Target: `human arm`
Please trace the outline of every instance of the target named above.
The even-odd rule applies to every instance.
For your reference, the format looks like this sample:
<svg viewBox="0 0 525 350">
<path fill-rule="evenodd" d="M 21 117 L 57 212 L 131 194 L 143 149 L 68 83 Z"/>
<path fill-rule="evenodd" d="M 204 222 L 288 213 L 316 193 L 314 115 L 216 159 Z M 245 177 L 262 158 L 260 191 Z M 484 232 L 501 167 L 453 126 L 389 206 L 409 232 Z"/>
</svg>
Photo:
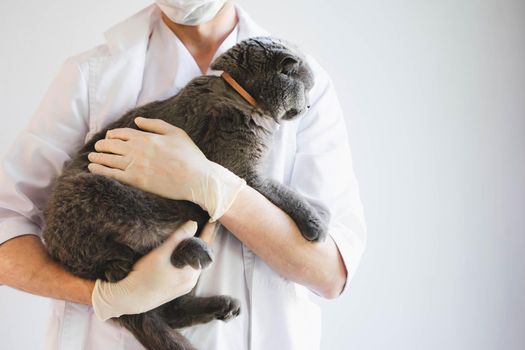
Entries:
<svg viewBox="0 0 525 350">
<path fill-rule="evenodd" d="M 51 298 L 65 300 L 83 304 L 91 304 L 91 297 L 95 281 L 84 279 L 67 272 L 64 268 L 49 257 L 46 250 L 39 237 L 33 234 L 16 236 L 0 245 L 0 283 L 7 286 L 33 294 Z"/>
<path fill-rule="evenodd" d="M 285 277 L 311 289 L 321 296 L 331 299 L 337 297 L 343 288 L 346 278 L 346 269 L 338 250 L 333 240 L 330 236 L 323 242 L 312 243 L 303 238 L 294 221 L 282 210 L 253 188 L 246 185 L 239 193 L 230 208 L 219 220 L 223 225 L 257 255 L 276 271 Z"/>
<path fill-rule="evenodd" d="M 332 298 L 340 294 L 346 277 L 346 271 L 332 238 L 320 243 L 309 242 L 303 238 L 295 223 L 288 215 L 253 188 L 245 184 L 239 186 L 233 191 L 198 186 L 209 182 L 200 180 L 196 184 L 196 192 L 213 197 L 228 193 L 226 201 L 228 210 L 211 216 L 218 216 L 221 223 L 278 272 L 288 278 L 305 285 L 324 297 Z M 107 138 L 96 143 L 95 148 L 98 152 L 91 153 L 89 169 L 94 173 L 111 177 L 142 189 L 172 198 L 190 200 L 193 179 L 205 178 L 201 169 L 206 169 L 211 163 L 201 153 L 182 130 L 159 120 L 151 120 L 137 119 L 135 123 L 147 133 L 127 128 L 110 130 Z M 226 175 L 216 174 L 216 182 L 227 183 L 231 175 L 225 170 Z M 174 173 L 180 174 L 176 178 L 169 175 Z M 215 163 L 210 166 L 218 168 Z M 200 203 L 208 202 L 201 199 Z"/>
<path fill-rule="evenodd" d="M 196 186 L 197 192 L 214 197 L 218 194 L 228 193 L 227 197 L 218 201 L 229 204 L 221 206 L 229 209 L 225 212 L 215 213 L 221 223 L 278 272 L 295 281 L 308 286 L 324 297 L 334 297 L 339 294 L 346 276 L 345 266 L 338 256 L 337 248 L 331 239 L 317 243 L 308 242 L 302 236 L 295 223 L 287 214 L 250 186 L 245 184 L 234 187 L 233 191 Z M 192 186 L 167 185 L 161 178 L 171 179 L 170 173 L 178 173 L 177 179 L 182 184 L 181 178 L 191 181 L 203 177 L 202 172 L 198 170 L 199 175 L 184 172 L 182 164 L 199 169 L 209 166 L 207 159 L 200 165 L 200 151 L 194 149 L 194 144 L 186 140 L 187 136 L 182 131 L 159 120 L 139 121 L 138 125 L 149 130 L 158 132 L 159 136 L 130 129 L 115 129 L 108 134 L 112 139 L 100 140 L 95 146 L 97 151 L 106 153 L 92 153 L 89 157 L 92 162 L 89 166 L 90 170 L 97 174 L 105 175 L 160 195 L 169 194 L 170 198 L 190 200 L 190 194 L 185 192 Z M 231 177 L 226 170 L 226 175 L 222 177 L 218 173 L 216 179 L 221 180 Z M 158 164 L 160 167 L 148 168 L 151 164 Z M 127 143 L 121 141 L 118 137 L 126 139 Z M 176 163 L 171 167 L 164 166 L 171 163 Z M 190 161 L 199 165 L 189 165 Z M 163 191 L 169 187 L 173 191 Z M 207 183 L 207 181 L 198 181 L 198 183 Z M 205 199 L 199 203 L 206 203 Z M 216 164 L 211 165 L 217 169 Z M 151 144 L 157 143 L 157 147 Z M 183 159 L 187 155 L 188 160 Z"/>
<path fill-rule="evenodd" d="M 171 261 L 171 256 L 176 247 L 182 240 L 192 237 L 196 232 L 197 226 L 195 222 L 188 222 L 172 234 L 164 243 L 142 258 L 135 264 L 131 272 L 122 280 L 115 283 L 83 279 L 68 272 L 60 265 L 49 257 L 45 248 L 40 239 L 35 235 L 21 235 L 7 241 L 0 245 L 0 283 L 32 294 L 84 304 L 93 305 L 96 314 L 100 319 L 104 320 L 124 314 L 133 314 L 147 311 L 179 296 L 188 293 L 194 286 L 201 272 L 188 266 L 179 269 L 172 266 Z M 213 240 L 214 224 L 208 224 L 202 231 L 200 238 L 209 243 Z"/>
<path fill-rule="evenodd" d="M 90 294 L 93 282 L 81 279 L 67 272 L 49 257 L 40 238 L 42 222 L 42 211 L 49 193 L 52 179 L 58 175 L 63 163 L 69 159 L 72 152 L 83 143 L 88 129 L 86 115 L 88 109 L 86 100 L 87 90 L 82 71 L 79 65 L 72 60 L 67 60 L 61 67 L 39 106 L 27 125 L 20 131 L 12 145 L 4 154 L 0 163 L 0 283 L 38 295 L 63 299 L 86 304 L 90 303 Z"/>
</svg>

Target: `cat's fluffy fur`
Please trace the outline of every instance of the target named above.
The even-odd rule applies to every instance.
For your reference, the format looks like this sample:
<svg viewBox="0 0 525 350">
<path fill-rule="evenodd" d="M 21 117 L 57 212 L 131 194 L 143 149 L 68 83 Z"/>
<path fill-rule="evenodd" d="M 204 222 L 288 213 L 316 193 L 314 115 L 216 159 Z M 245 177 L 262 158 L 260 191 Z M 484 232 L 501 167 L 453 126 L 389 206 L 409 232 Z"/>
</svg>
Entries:
<svg viewBox="0 0 525 350">
<path fill-rule="evenodd" d="M 259 106 L 253 108 L 219 76 L 203 76 L 193 79 L 176 96 L 131 110 L 91 138 L 65 166 L 61 175 L 55 180 L 52 193 L 44 212 L 44 239 L 50 254 L 70 271 L 84 278 L 117 281 L 125 277 L 139 258 L 162 242 L 186 220 L 196 220 L 201 228 L 209 219 L 208 214 L 197 205 L 187 201 L 174 201 L 151 194 L 103 176 L 91 174 L 87 168 L 87 155 L 94 150 L 95 141 L 105 138 L 106 130 L 125 127 L 138 129 L 133 121 L 136 116 L 161 119 L 183 129 L 210 160 L 219 163 L 245 179 L 250 185 L 291 216 L 306 239 L 312 241 L 324 240 L 329 213 L 319 207 L 315 208 L 296 192 L 277 182 L 261 177 L 260 166 L 271 145 L 274 123 L 299 116 L 308 106 L 308 93 L 313 85 L 313 75 L 303 56 L 281 41 L 265 37 L 247 39 L 236 45 L 215 60 L 211 69 L 228 71 L 257 101 Z M 238 301 L 228 296 L 196 297 L 190 293 L 143 314 L 121 316 L 116 320 L 131 331 L 146 348 L 158 350 L 171 349 L 193 349 L 192 345 L 175 329 L 217 319 L 228 320 L 240 312 Z M 211 256 L 206 245 L 199 238 L 191 238 L 182 242 L 171 257 L 175 265 L 207 266 L 211 261 Z"/>
</svg>

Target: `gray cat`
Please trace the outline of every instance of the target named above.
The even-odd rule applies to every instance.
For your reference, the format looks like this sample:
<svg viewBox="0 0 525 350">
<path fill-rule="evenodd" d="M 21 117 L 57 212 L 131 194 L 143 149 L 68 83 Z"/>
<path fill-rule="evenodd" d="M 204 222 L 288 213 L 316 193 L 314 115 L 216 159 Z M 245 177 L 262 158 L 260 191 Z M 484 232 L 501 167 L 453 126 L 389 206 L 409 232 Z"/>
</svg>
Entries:
<svg viewBox="0 0 525 350">
<path fill-rule="evenodd" d="M 262 177 L 260 168 L 271 145 L 274 123 L 297 117 L 308 108 L 307 95 L 313 84 L 313 74 L 301 54 L 277 40 L 266 37 L 257 37 L 240 42 L 212 62 L 212 69 L 227 71 L 258 103 L 254 107 L 222 78 L 217 76 L 203 76 L 193 79 L 177 95 L 162 101 L 156 101 L 130 111 L 92 137 L 64 167 L 63 173 L 54 180 L 52 193 L 44 211 L 44 223 L 43 236 L 50 255 L 73 273 L 84 278 L 117 281 L 124 278 L 137 260 L 162 242 L 187 219 L 197 221 L 200 231 L 209 218 L 208 214 L 197 205 L 188 201 L 174 201 L 143 191 L 103 176 L 91 174 L 88 170 L 88 153 L 92 152 L 97 141 L 105 137 L 106 130 L 125 127 L 137 129 L 133 121 L 135 117 L 158 118 L 183 129 L 209 159 L 231 170 L 288 214 L 294 220 L 304 237 L 311 242 L 325 239 L 329 215 L 324 208 L 313 206 L 296 192 L 280 183 Z M 227 296 L 198 297 L 189 293 L 148 312 L 135 315 L 123 315 L 115 320 L 128 329 L 149 350 L 195 349 L 176 329 L 217 319 L 227 320 L 238 315 L 240 311 L 239 301 Z M 212 260 L 210 251 L 203 241 L 195 237 L 183 241 L 172 254 L 172 263 L 176 266 L 206 267 Z"/>
</svg>

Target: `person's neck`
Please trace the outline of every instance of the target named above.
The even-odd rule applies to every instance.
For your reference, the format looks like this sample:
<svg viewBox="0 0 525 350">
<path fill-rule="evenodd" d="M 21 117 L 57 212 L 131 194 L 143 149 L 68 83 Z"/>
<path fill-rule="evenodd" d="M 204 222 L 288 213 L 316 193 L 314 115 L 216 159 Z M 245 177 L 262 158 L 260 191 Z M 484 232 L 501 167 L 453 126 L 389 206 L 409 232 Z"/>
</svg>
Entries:
<svg viewBox="0 0 525 350">
<path fill-rule="evenodd" d="M 221 44 L 236 26 L 238 20 L 234 4 L 228 1 L 212 20 L 204 24 L 193 26 L 182 25 L 174 22 L 162 12 L 162 20 L 181 41 L 185 46 L 194 58 L 203 74 L 205 73 L 215 53 Z"/>
</svg>

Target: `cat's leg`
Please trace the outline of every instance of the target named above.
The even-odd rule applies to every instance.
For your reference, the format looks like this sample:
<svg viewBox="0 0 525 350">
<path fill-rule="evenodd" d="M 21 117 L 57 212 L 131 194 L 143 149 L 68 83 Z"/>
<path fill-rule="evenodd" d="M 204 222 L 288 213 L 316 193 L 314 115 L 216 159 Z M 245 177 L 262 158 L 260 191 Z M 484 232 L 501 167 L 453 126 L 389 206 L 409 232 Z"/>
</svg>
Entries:
<svg viewBox="0 0 525 350">
<path fill-rule="evenodd" d="M 196 350 L 187 339 L 178 332 L 168 325 L 161 315 L 158 308 L 145 313 L 133 315 L 124 315 L 115 320 L 131 332 L 144 347 L 149 350 Z"/>
<path fill-rule="evenodd" d="M 189 265 L 196 269 L 202 269 L 208 266 L 213 261 L 213 255 L 209 246 L 202 240 L 196 237 L 192 237 L 182 241 L 175 249 L 171 257 L 171 261 L 174 266 L 180 268 Z"/>
<path fill-rule="evenodd" d="M 197 324 L 206 323 L 216 319 L 220 320 L 227 321 L 239 315 L 240 311 L 240 305 L 239 301 L 231 297 L 222 295 L 207 297 L 199 297 L 187 294 L 159 307 L 161 311 L 162 316 L 169 325 L 174 328 L 180 328 L 190 326 Z"/>
<path fill-rule="evenodd" d="M 133 266 L 141 256 L 141 254 L 137 253 L 125 245 L 109 240 L 105 240 L 103 245 L 99 247 L 97 259 L 97 264 L 101 272 L 98 274 L 97 278 L 101 278 L 111 282 L 116 282 L 126 277 L 132 269 Z"/>
<path fill-rule="evenodd" d="M 104 268 L 104 275 L 107 281 L 111 282 L 115 282 L 119 281 L 123 279 L 128 275 L 136 261 L 135 259 L 126 259 L 114 259 L 105 263 Z"/>
<path fill-rule="evenodd" d="M 251 186 L 265 196 L 269 200 L 289 215 L 295 222 L 304 238 L 310 241 L 322 241 L 326 238 L 328 225 L 330 217 L 329 211 L 326 208 L 318 206 L 315 207 L 311 204 L 301 195 L 292 189 L 272 179 L 264 179 L 258 178 L 250 182 Z"/>
</svg>

